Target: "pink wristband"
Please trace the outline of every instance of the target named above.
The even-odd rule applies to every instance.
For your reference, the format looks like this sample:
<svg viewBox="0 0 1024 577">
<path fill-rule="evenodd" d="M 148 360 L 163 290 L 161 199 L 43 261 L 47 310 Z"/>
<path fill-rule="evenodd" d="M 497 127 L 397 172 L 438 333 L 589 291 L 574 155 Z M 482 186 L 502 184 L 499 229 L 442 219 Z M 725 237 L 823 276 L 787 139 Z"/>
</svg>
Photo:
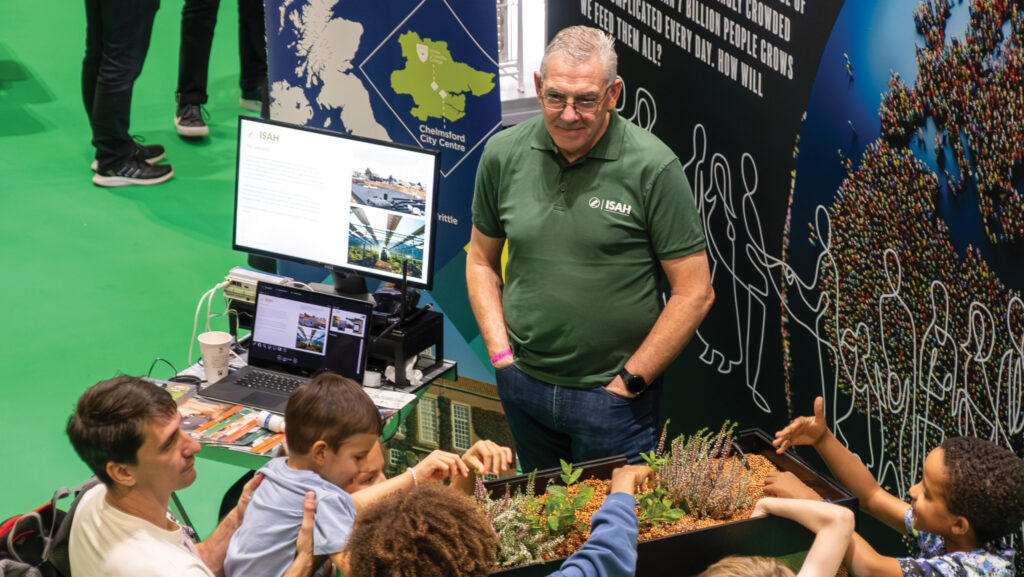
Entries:
<svg viewBox="0 0 1024 577">
<path fill-rule="evenodd" d="M 493 365 L 504 359 L 513 355 L 511 348 L 507 348 L 491 356 L 490 360 Z"/>
</svg>

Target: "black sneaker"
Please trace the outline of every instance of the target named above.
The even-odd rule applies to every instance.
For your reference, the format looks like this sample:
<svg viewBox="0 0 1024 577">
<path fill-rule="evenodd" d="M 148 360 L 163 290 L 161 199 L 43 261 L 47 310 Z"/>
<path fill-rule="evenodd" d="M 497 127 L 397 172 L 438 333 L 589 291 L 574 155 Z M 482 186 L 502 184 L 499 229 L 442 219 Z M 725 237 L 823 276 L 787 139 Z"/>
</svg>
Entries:
<svg viewBox="0 0 1024 577">
<path fill-rule="evenodd" d="M 135 141 L 135 158 L 144 161 L 152 166 L 165 158 L 165 150 L 163 146 L 159 145 L 144 145 Z M 91 170 L 96 173 L 98 169 L 98 161 L 93 160 L 91 164 Z M 142 138 L 137 136 L 133 138 Z"/>
<path fill-rule="evenodd" d="M 199 104 L 185 104 L 178 106 L 174 122 L 176 127 L 177 132 L 180 136 L 193 138 L 198 137 L 203 137 L 209 135 L 209 128 L 204 120 L 205 112 Z"/>
<path fill-rule="evenodd" d="M 242 90 L 242 92 L 239 103 L 242 108 L 254 112 L 260 113 L 262 110 L 262 103 L 264 91 L 262 86 L 251 90 Z"/>
<path fill-rule="evenodd" d="M 173 175 L 173 168 L 169 165 L 151 165 L 136 157 L 132 156 L 97 172 L 92 179 L 95 184 L 104 187 L 114 187 L 138 185 L 150 185 L 162 183 L 170 179 Z"/>
</svg>

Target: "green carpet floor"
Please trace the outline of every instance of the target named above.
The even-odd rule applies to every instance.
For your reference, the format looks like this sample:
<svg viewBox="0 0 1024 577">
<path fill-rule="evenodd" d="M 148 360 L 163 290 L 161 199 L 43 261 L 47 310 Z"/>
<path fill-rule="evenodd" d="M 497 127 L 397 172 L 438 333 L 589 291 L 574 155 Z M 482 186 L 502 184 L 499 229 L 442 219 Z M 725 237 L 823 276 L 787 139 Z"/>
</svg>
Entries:
<svg viewBox="0 0 1024 577">
<path fill-rule="evenodd" d="M 210 71 L 210 138 L 199 144 L 179 140 L 173 122 L 181 2 L 164 2 L 157 16 L 149 56 L 134 91 L 131 130 L 151 143 L 163 144 L 176 175 L 170 182 L 156 186 L 105 189 L 92 185 L 90 133 L 80 95 L 80 74 L 85 34 L 84 5 L 6 0 L 0 18 L 0 303 L 0 464 L 0 520 L 43 503 L 57 487 L 84 481 L 90 473 L 73 452 L 63 431 L 78 395 L 91 384 L 119 373 L 145 374 L 158 356 L 181 368 L 186 366 L 194 313 L 199 296 L 222 279 L 231 267 L 245 263 L 245 255 L 231 250 L 236 118 L 243 110 L 238 107 L 237 3 L 222 2 Z M 180 494 L 201 535 L 212 530 L 222 494 L 243 470 L 199 458 L 197 483 Z M 173 372 L 162 362 L 153 369 L 153 376 L 168 378 Z M 216 329 L 227 325 L 218 318 Z"/>
</svg>

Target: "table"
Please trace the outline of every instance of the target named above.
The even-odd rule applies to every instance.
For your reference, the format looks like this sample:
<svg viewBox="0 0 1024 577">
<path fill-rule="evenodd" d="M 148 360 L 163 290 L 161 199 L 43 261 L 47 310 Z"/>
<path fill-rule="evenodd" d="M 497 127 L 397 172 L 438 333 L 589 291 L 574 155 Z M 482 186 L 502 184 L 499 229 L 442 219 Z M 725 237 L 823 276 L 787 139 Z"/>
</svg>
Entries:
<svg viewBox="0 0 1024 577">
<path fill-rule="evenodd" d="M 405 387 L 398 387 L 386 380 L 381 381 L 381 388 L 366 389 L 371 398 L 380 397 L 375 391 L 386 393 L 391 391 L 410 394 L 403 406 L 399 407 L 388 406 L 382 408 L 397 409 L 395 413 L 387 417 L 381 437 L 382 442 L 389 440 L 395 433 L 402 422 L 415 406 L 416 402 L 435 379 L 442 378 L 453 380 L 457 379 L 457 362 L 443 358 L 438 364 L 434 358 L 422 357 L 417 360 L 415 367 L 423 372 L 423 382 L 419 385 L 409 385 Z M 255 470 L 260 468 L 271 458 L 271 454 L 255 454 L 247 451 L 212 445 L 204 445 L 198 457 Z M 197 363 L 179 374 L 204 378 L 201 363 Z M 202 396 L 201 386 L 197 395 Z M 375 398 L 375 404 L 381 405 Z"/>
<path fill-rule="evenodd" d="M 397 408 L 396 412 L 387 417 L 380 441 L 385 442 L 395 434 L 401 423 L 412 410 L 432 382 L 439 378 L 453 380 L 457 379 L 457 365 L 455 361 L 444 359 L 437 363 L 434 358 L 419 357 L 415 367 L 423 372 L 423 382 L 419 385 L 410 385 L 399 387 L 382 378 L 380 388 L 366 389 L 372 398 L 375 390 L 386 393 L 391 391 L 411 394 L 403 406 Z M 273 458 L 273 454 L 256 454 L 251 452 L 224 447 L 204 444 L 197 457 L 241 467 L 255 471 L 262 467 L 269 459 Z M 177 518 L 191 527 L 192 523 L 183 504 L 176 493 L 172 493 L 171 507 Z M 202 364 L 198 362 L 178 374 L 193 376 L 205 381 Z M 201 386 L 197 395 L 203 394 Z"/>
</svg>

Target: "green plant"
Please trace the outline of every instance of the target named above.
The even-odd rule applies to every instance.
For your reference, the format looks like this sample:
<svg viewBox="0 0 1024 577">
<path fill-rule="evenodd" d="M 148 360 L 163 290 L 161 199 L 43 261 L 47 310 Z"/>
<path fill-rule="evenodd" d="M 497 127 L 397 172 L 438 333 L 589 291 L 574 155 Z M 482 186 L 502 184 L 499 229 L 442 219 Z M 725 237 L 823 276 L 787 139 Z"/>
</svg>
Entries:
<svg viewBox="0 0 1024 577">
<path fill-rule="evenodd" d="M 565 485 L 568 486 L 576 482 L 582 473 L 583 469 L 581 468 L 575 468 L 563 459 L 560 459 L 560 462 L 562 470 L 560 477 Z"/>
<path fill-rule="evenodd" d="M 674 507 L 672 501 L 666 497 L 668 492 L 664 487 L 665 483 L 660 474 L 667 461 L 666 456 L 660 456 L 664 443 L 667 426 L 667 421 L 657 451 L 653 451 L 640 455 L 655 474 L 651 490 L 637 495 L 638 507 L 640 509 L 639 522 L 643 525 L 655 526 L 660 524 L 675 522 L 687 514 L 685 507 L 681 508 Z"/>
<path fill-rule="evenodd" d="M 661 472 L 664 466 L 667 462 L 667 457 L 658 455 L 654 450 L 647 453 L 640 453 L 641 457 L 654 472 L 656 475 Z"/>
<path fill-rule="evenodd" d="M 733 436 L 736 424 L 726 420 L 717 434 L 713 434 L 706 428 L 699 431 L 687 440 L 681 435 L 672 441 L 670 451 L 666 457 L 661 476 L 664 481 L 668 499 L 674 504 L 687 510 L 698 518 L 707 517 L 718 518 L 749 504 L 752 500 L 747 494 L 750 481 L 750 473 L 745 458 L 731 457 Z"/>
<path fill-rule="evenodd" d="M 639 519 L 640 524 L 654 526 L 661 524 L 672 523 L 682 518 L 688 512 L 683 508 L 673 507 L 672 501 L 666 498 L 667 491 L 660 487 L 655 487 L 652 491 L 638 495 L 638 506 L 640 510 Z"/>
<path fill-rule="evenodd" d="M 594 487 L 587 485 L 578 485 L 576 494 L 571 496 L 568 486 L 575 484 L 582 473 L 582 469 L 574 469 L 571 464 L 561 459 L 562 472 L 561 477 L 566 486 L 553 485 L 549 486 L 546 491 L 547 497 L 544 510 L 547 527 L 552 534 L 562 535 L 580 530 L 585 526 L 576 519 L 576 511 L 585 507 L 594 493 Z"/>
</svg>

